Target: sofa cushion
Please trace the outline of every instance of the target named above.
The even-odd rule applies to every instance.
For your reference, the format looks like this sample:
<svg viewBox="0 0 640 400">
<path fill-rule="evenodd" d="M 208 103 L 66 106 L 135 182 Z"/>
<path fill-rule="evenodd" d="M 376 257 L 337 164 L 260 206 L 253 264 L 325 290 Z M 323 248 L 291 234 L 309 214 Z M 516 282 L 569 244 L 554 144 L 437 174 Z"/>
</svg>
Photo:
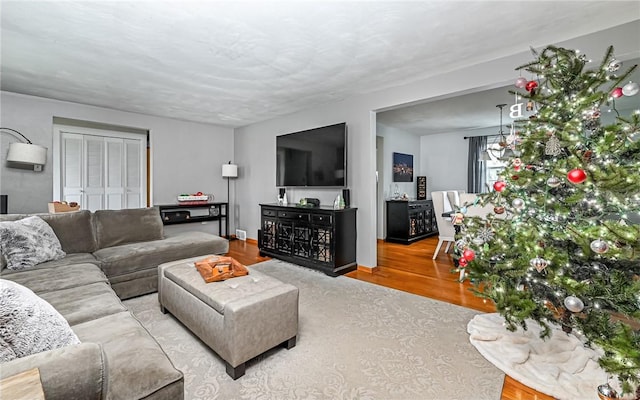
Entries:
<svg viewBox="0 0 640 400">
<path fill-rule="evenodd" d="M 10 280 L 27 287 L 31 290 L 38 294 L 58 290 L 82 286 L 98 282 L 108 282 L 108 281 L 101 269 L 93 264 L 73 264 L 59 266 L 50 270 L 34 269 L 7 274 L 3 274 L 4 279 Z"/>
<path fill-rule="evenodd" d="M 101 400 L 106 399 L 106 381 L 104 359 L 100 345 L 95 343 L 83 343 L 52 350 L 13 360 L 7 363 L 3 363 L 0 369 L 0 378 L 3 379 L 36 368 L 38 369 L 45 399 L 50 400 Z"/>
<path fill-rule="evenodd" d="M 98 249 L 94 254 L 108 278 L 133 272 L 156 267 L 161 264 L 170 261 L 202 255 L 213 254 L 225 254 L 228 250 L 228 240 L 202 232 L 186 232 L 163 239 Z"/>
<path fill-rule="evenodd" d="M 7 268 L 13 270 L 21 270 L 30 268 L 37 264 L 47 261 L 59 259 L 65 256 L 58 239 L 50 226 L 38 216 L 32 216 L 20 220 L 0 222 L 0 249 L 7 263 Z"/>
<path fill-rule="evenodd" d="M 51 305 L 27 288 L 12 281 L 0 279 L 0 338 L 13 352 L 15 357 L 19 358 L 45 351 L 80 343 L 77 336 L 71 329 L 67 321 Z M 13 357 L 6 352 L 0 352 L 6 356 Z M 7 358 L 0 361 L 9 361 Z"/>
<path fill-rule="evenodd" d="M 143 399 L 173 384 L 179 385 L 178 389 L 181 393 L 183 378 L 182 373 L 176 369 L 159 345 L 133 316 L 128 312 L 114 314 L 73 326 L 73 330 L 83 342 L 101 343 L 106 360 L 108 381 L 108 393 L 104 398 L 115 399 Z"/>
<path fill-rule="evenodd" d="M 67 253 L 91 253 L 97 249 L 97 243 L 95 237 L 92 221 L 93 216 L 91 212 L 87 210 L 63 213 L 47 214 L 38 215 L 51 226 L 59 240 L 63 250 Z"/>
<path fill-rule="evenodd" d="M 146 208 L 115 210 L 97 210 L 94 214 L 97 240 L 99 249 L 131 243 L 162 239 L 163 237 L 163 224 L 157 207 Z"/>
<path fill-rule="evenodd" d="M 108 283 L 103 282 L 99 282 L 78 287 L 74 287 L 66 289 L 47 292 L 39 295 L 45 300 L 51 304 L 67 321 L 71 326 L 127 310 L 110 287 Z"/>
</svg>

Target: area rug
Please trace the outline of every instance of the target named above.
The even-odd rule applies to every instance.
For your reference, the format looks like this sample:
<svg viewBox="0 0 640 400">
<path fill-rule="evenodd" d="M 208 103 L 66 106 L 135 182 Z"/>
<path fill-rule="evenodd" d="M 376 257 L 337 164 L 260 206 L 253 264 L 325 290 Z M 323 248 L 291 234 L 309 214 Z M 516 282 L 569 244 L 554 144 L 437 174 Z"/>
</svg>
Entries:
<svg viewBox="0 0 640 400">
<path fill-rule="evenodd" d="M 300 292 L 299 313 L 299 329 L 296 346 L 289 350 L 276 348 L 248 362 L 245 375 L 234 382 L 226 373 L 224 362 L 173 317 L 160 312 L 156 293 L 124 301 L 127 306 L 159 342 L 174 364 L 185 376 L 185 399 L 434 399 L 500 399 L 504 375 L 481 355 L 469 342 L 466 325 L 478 313 L 472 310 L 345 277 L 332 278 L 313 270 L 276 260 L 271 260 L 249 267 L 299 287 Z"/>
<path fill-rule="evenodd" d="M 538 391 L 562 400 L 598 400 L 597 387 L 607 382 L 607 374 L 602 370 L 597 361 L 603 352 L 588 348 L 574 335 L 564 333 L 560 327 L 552 326 L 552 334 L 547 340 L 540 339 L 541 327 L 534 321 L 528 321 L 526 332 L 520 328 L 513 332 L 507 330 L 502 317 L 496 313 L 488 314 L 477 315 L 467 324 L 471 343 L 491 362 L 512 378 Z M 620 390 L 617 380 L 613 379 L 610 384 Z"/>
</svg>

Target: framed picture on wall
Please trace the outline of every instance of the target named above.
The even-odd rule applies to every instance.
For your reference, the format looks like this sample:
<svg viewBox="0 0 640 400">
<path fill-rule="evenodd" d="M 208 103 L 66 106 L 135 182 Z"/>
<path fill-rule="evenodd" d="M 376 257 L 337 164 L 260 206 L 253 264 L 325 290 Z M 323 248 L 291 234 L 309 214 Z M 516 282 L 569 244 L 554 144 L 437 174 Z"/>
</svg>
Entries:
<svg viewBox="0 0 640 400">
<path fill-rule="evenodd" d="M 393 152 L 393 182 L 413 182 L 413 155 Z"/>
</svg>

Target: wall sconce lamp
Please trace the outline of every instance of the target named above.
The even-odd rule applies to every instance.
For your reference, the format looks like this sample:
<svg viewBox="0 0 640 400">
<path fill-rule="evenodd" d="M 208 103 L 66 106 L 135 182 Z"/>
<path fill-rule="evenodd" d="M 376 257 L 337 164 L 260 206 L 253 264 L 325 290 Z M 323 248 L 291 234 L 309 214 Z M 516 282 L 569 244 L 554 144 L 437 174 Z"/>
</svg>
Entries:
<svg viewBox="0 0 640 400">
<path fill-rule="evenodd" d="M 24 139 L 27 143 L 19 142 L 14 142 L 9 144 L 9 148 L 7 156 L 7 162 L 23 165 L 32 166 L 34 171 L 42 171 L 42 167 L 46 164 L 47 154 L 47 148 L 39 145 L 34 144 L 24 135 L 18 131 L 10 128 L 0 127 L 0 131 L 9 131 L 11 135 Z"/>
</svg>

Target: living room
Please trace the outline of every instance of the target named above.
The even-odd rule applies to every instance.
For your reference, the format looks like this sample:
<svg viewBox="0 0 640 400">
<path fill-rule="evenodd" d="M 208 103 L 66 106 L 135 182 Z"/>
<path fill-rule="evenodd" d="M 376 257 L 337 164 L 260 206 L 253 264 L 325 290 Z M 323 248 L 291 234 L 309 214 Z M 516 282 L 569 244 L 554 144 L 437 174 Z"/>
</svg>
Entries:
<svg viewBox="0 0 640 400">
<path fill-rule="evenodd" d="M 376 175 L 376 113 L 427 100 L 456 96 L 512 83 L 517 74 L 514 68 L 530 60 L 529 47 L 554 43 L 598 57 L 609 43 L 614 45 L 619 58 L 628 59 L 639 56 L 637 37 L 640 26 L 637 2 L 587 3 L 583 11 L 574 3 L 522 3 L 518 5 L 496 2 L 489 3 L 496 14 L 474 22 L 473 15 L 464 14 L 465 29 L 454 23 L 449 26 L 414 27 L 419 33 L 381 47 L 386 53 L 369 63 L 377 63 L 377 69 L 345 73 L 351 81 L 363 79 L 363 83 L 344 91 L 338 85 L 313 97 L 288 81 L 284 87 L 277 84 L 279 77 L 297 72 L 285 70 L 268 82 L 254 79 L 249 66 L 237 66 L 233 61 L 238 44 L 228 37 L 227 55 L 230 61 L 221 71 L 194 77 L 185 63 L 170 67 L 171 74 L 158 77 L 152 74 L 153 67 L 143 69 L 158 86 L 146 86 L 139 76 L 127 76 L 128 56 L 133 64 L 135 49 L 109 54 L 110 42 L 80 43 L 64 39 L 66 34 L 51 28 L 54 24 L 44 18 L 33 26 L 27 24 L 34 3 L 2 1 L 2 60 L 1 125 L 23 132 L 32 142 L 48 147 L 47 162 L 41 172 L 6 167 L 6 150 L 1 152 L 0 193 L 8 195 L 9 213 L 45 212 L 47 203 L 53 200 L 54 174 L 52 164 L 59 160 L 53 152 L 53 122 L 58 118 L 145 130 L 149 132 L 149 173 L 150 205 L 174 203 L 178 194 L 201 192 L 214 194 L 216 201 L 227 201 L 227 181 L 220 173 L 220 166 L 230 161 L 239 166 L 238 178 L 230 181 L 230 231 L 245 230 L 249 239 L 257 239 L 260 222 L 260 203 L 273 203 L 277 200 L 275 136 L 346 121 L 348 128 L 348 186 L 351 192 L 351 204 L 358 208 L 357 229 L 357 264 L 364 269 L 377 266 Z M 453 158 L 451 148 L 466 150 L 457 134 L 452 139 L 421 146 L 424 170 L 419 173 L 432 177 L 429 191 L 466 187 L 466 155 Z M 359 74 L 363 72 L 384 76 L 385 61 L 390 61 L 389 70 L 414 57 L 396 54 L 404 41 L 425 41 L 425 47 L 433 41 L 425 32 L 449 30 L 468 32 L 452 41 L 440 37 L 436 40 L 461 48 L 448 54 L 446 49 L 431 50 L 393 82 L 380 79 L 365 80 Z M 237 81 L 238 92 L 223 108 L 216 104 L 226 102 L 222 91 L 219 98 L 183 98 L 184 88 L 207 84 L 207 79 L 225 75 Z M 288 198 L 294 202 L 303 197 L 319 198 L 322 205 L 331 205 L 340 189 L 296 189 L 287 189 Z M 57 59 L 55 53 L 72 48 L 76 43 L 87 53 L 79 57 L 92 66 L 89 70 L 71 68 L 69 60 Z M 473 43 L 473 36 L 489 25 L 499 25 L 508 20 L 512 29 L 501 29 L 490 44 Z M 117 90 L 136 85 L 136 94 L 148 99 L 146 104 L 129 103 Z M 181 56 L 173 41 L 171 47 L 153 59 L 159 66 Z M 348 67 L 342 64 L 323 71 L 310 81 L 329 81 Z M 329 63 L 332 58 L 348 57 L 346 48 L 323 60 L 321 49 L 306 62 Z M 109 58 L 125 60 L 112 69 L 102 71 L 90 63 L 96 60 L 106 63 Z M 359 35 L 371 34 L 379 20 L 365 13 L 359 15 L 362 21 L 373 19 Z M 244 96 L 252 105 L 255 115 L 247 116 L 239 99 Z M 0 140 L 3 150 L 17 138 L 2 133 Z M 475 45 L 483 48 L 466 59 L 463 50 L 470 51 Z M 448 6 L 462 13 L 462 4 L 455 2 Z M 182 29 L 189 24 L 182 21 L 169 26 Z M 436 64 L 423 64 L 425 59 L 441 59 Z M 183 74 L 194 79 L 183 86 Z M 164 106 L 175 102 L 175 114 Z M 322 37 L 310 41 L 321 48 Z M 52 63 L 52 71 L 37 69 Z M 281 91 L 292 91 L 288 96 L 275 96 Z M 205 122 L 215 113 L 218 122 Z M 278 45 L 285 34 L 277 30 Z M 208 51 L 205 44 L 192 51 Z M 87 52 L 87 46 L 96 46 L 96 52 Z M 246 74 L 238 77 L 241 68 L 247 68 Z M 208 107 L 216 112 L 195 111 Z M 90 87 L 90 91 L 82 93 L 83 86 Z M 59 85 L 68 85 L 68 91 L 62 90 Z M 307 80 L 299 86 L 312 85 Z M 168 88 L 161 87 L 163 78 Z M 496 12 L 505 7 L 504 14 Z"/>
<path fill-rule="evenodd" d="M 357 205 L 360 215 L 375 215 L 376 184 L 375 179 L 375 112 L 418 101 L 507 84 L 513 80 L 513 68 L 529 60 L 528 43 L 515 50 L 501 50 L 509 56 L 491 56 L 492 60 L 451 70 L 428 71 L 432 76 L 410 83 L 351 97 L 335 102 L 324 100 L 315 107 L 243 126 L 231 127 L 187 121 L 90 105 L 77 101 L 62 101 L 37 95 L 42 89 L 32 88 L 27 95 L 21 93 L 20 84 L 10 84 L 9 75 L 17 66 L 9 69 L 7 56 L 3 56 L 2 124 L 26 134 L 31 141 L 49 148 L 48 160 L 56 160 L 52 152 L 52 126 L 53 116 L 149 130 L 151 150 L 150 170 L 151 204 L 173 203 L 177 194 L 188 192 L 214 193 L 216 200 L 226 198 L 226 182 L 218 171 L 221 165 L 232 159 L 239 166 L 240 176 L 232 182 L 231 232 L 237 228 L 245 230 L 250 238 L 256 238 L 259 225 L 259 202 L 275 202 L 277 195 L 275 180 L 275 156 L 264 152 L 275 148 L 275 136 L 339 122 L 348 122 L 348 186 L 351 190 L 352 204 Z M 47 202 L 52 200 L 53 168 L 46 166 L 40 174 L 7 167 L 4 162 L 0 171 L 1 191 L 9 197 L 9 213 L 44 211 Z M 570 48 L 579 48 L 586 53 L 598 55 L 609 42 L 615 44 L 617 54 L 634 54 L 638 50 L 634 39 L 637 27 L 637 16 L 631 13 L 615 13 L 615 22 L 601 23 L 612 28 L 561 43 Z M 376 220 L 360 217 L 358 221 L 357 259 L 360 266 L 375 267 Z M 424 171 L 420 173 L 434 177 L 430 190 L 445 190 L 454 187 L 466 187 L 464 173 L 453 173 L 452 168 L 467 171 L 463 163 L 457 167 L 449 165 L 441 171 Z M 337 192 L 329 190 L 292 190 L 288 198 L 317 197 L 324 204 L 332 204 Z M 4 6 L 3 25 L 5 30 L 13 26 L 10 6 L 16 3 L 9 2 Z M 432 148 L 433 154 L 447 154 L 451 143 L 443 143 L 438 147 Z M 24 71 L 14 71 L 23 79 L 29 79 L 33 66 L 23 65 Z M 2 134 L 3 148 L 16 138 Z M 9 31 L 2 38 L 8 44 L 12 36 Z M 571 29 L 586 30 L 581 23 Z M 126 79 L 110 75 L 107 79 Z M 569 39 L 564 31 L 559 37 Z M 622 23 L 625 18 L 636 22 Z M 543 42 L 538 34 L 535 42 Z M 543 43 L 558 41 L 550 38 Z M 622 8 L 630 5 L 620 2 Z M 457 139 L 452 144 L 459 146 Z"/>
</svg>

